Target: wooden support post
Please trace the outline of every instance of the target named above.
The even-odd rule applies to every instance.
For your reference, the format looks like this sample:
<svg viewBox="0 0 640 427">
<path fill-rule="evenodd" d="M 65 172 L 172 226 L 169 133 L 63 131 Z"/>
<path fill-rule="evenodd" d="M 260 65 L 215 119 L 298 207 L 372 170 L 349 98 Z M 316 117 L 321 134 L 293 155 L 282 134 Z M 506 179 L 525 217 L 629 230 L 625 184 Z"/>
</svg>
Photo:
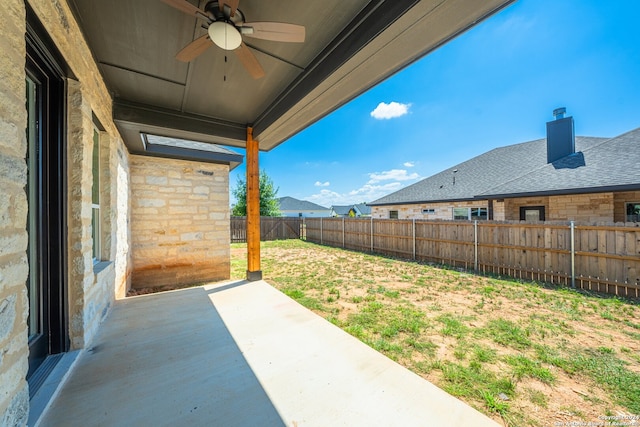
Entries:
<svg viewBox="0 0 640 427">
<path fill-rule="evenodd" d="M 247 200 L 247 214 L 246 218 L 247 222 L 247 280 L 254 281 L 262 279 L 262 273 L 260 267 L 260 205 L 259 182 L 259 146 L 258 141 L 254 140 L 251 127 L 247 127 L 246 156 L 246 178 L 247 190 L 246 194 Z"/>
</svg>

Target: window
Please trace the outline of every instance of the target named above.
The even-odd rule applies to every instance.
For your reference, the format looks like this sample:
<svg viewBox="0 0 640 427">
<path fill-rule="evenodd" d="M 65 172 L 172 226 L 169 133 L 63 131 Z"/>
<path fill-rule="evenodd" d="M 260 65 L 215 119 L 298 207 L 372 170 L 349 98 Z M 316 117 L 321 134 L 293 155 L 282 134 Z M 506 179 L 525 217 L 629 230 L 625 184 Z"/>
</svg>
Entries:
<svg viewBox="0 0 640 427">
<path fill-rule="evenodd" d="M 477 208 L 453 208 L 453 220 L 488 220 L 488 209 L 479 207 Z"/>
<path fill-rule="evenodd" d="M 631 203 L 627 203 L 626 206 L 626 221 L 629 222 L 640 222 L 640 202 L 633 202 Z"/>
<path fill-rule="evenodd" d="M 469 209 L 467 208 L 453 208 L 453 219 L 456 220 L 468 220 L 469 216 Z"/>
<path fill-rule="evenodd" d="M 488 218 L 488 209 L 486 208 L 470 208 L 470 219 L 473 220 L 487 220 Z"/>
<path fill-rule="evenodd" d="M 422 212 L 423 214 L 430 215 L 435 214 L 435 209 L 431 208 L 427 208 L 429 209 L 423 209 Z"/>
<path fill-rule="evenodd" d="M 524 207 L 520 207 L 520 220 L 530 222 L 545 221 L 545 210 L 544 206 L 526 206 Z"/>
<path fill-rule="evenodd" d="M 392 219 L 397 219 L 399 218 L 397 210 L 392 210 L 390 211 L 389 212 L 389 218 Z"/>
<path fill-rule="evenodd" d="M 93 180 L 92 185 L 92 229 L 93 251 L 93 258 L 95 264 L 101 260 L 101 221 L 100 198 L 100 139 L 98 130 L 94 128 L 93 141 L 92 166 L 92 176 Z"/>
</svg>

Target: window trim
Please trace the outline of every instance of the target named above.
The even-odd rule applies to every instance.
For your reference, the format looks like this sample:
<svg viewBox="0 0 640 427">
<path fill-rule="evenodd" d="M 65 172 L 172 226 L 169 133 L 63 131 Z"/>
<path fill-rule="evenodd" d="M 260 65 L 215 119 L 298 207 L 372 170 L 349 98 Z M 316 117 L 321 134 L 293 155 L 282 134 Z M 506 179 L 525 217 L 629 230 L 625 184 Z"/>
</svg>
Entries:
<svg viewBox="0 0 640 427">
<path fill-rule="evenodd" d="M 526 221 L 526 211 L 529 210 L 538 210 L 539 214 L 539 221 L 545 221 L 545 206 L 520 206 L 519 211 L 520 209 L 520 221 Z"/>
<path fill-rule="evenodd" d="M 474 207 L 452 207 L 452 219 L 455 220 L 470 220 L 468 221 L 475 220 L 484 221 L 488 220 L 489 211 L 487 207 L 476 206 Z M 485 212 L 485 219 L 480 216 L 474 219 L 472 213 L 473 209 L 479 212 Z M 466 210 L 466 218 L 456 218 L 456 210 L 460 211 L 462 210 Z M 463 215 L 457 215 L 461 217 Z"/>
<path fill-rule="evenodd" d="M 399 219 L 399 211 L 397 210 L 390 210 L 389 213 L 389 219 Z"/>
<path fill-rule="evenodd" d="M 93 264 L 96 265 L 102 261 L 102 231 L 103 227 L 102 220 L 101 197 L 102 183 L 101 141 L 100 131 L 95 124 L 93 127 L 92 166 L 92 198 L 91 202 L 92 220 L 92 229 L 91 233 L 92 237 L 92 254 Z M 97 192 L 94 187 L 97 182 Z"/>
<path fill-rule="evenodd" d="M 625 222 L 640 222 L 640 214 L 636 215 L 629 215 L 629 206 L 633 205 L 637 205 L 640 206 L 640 201 L 638 202 L 625 202 Z M 630 219 L 629 217 L 631 216 L 635 216 L 638 218 L 634 219 Z"/>
</svg>

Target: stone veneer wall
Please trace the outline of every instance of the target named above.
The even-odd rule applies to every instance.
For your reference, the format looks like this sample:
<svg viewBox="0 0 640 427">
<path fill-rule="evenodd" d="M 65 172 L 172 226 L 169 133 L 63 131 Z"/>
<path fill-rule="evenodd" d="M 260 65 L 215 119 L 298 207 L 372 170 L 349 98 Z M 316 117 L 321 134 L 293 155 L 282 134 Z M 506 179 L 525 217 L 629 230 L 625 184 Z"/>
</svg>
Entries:
<svg viewBox="0 0 640 427">
<path fill-rule="evenodd" d="M 226 279 L 230 278 L 230 223 L 229 200 L 229 167 L 224 165 L 136 156 L 131 156 L 131 178 L 132 206 L 131 217 L 133 272 L 132 284 L 135 288 L 195 283 Z"/>
<path fill-rule="evenodd" d="M 27 0 L 78 81 L 68 80 L 67 104 L 68 198 L 68 270 L 67 285 L 70 342 L 72 348 L 81 348 L 88 344 L 115 297 L 126 294 L 130 272 L 128 212 L 129 200 L 128 153 L 111 118 L 112 101 L 90 51 L 66 1 L 56 0 Z M 27 178 L 26 155 L 26 133 L 27 115 L 25 107 L 26 8 L 24 0 L 5 0 L 2 4 L 2 23 L 0 27 L 0 166 L 0 426 L 26 425 L 29 407 L 28 385 L 25 379 L 28 368 L 28 344 L 27 329 L 28 303 L 26 284 L 28 274 L 26 225 L 28 208 L 25 187 Z M 93 115 L 105 129 L 101 134 L 101 156 L 104 162 L 102 197 L 107 206 L 103 208 L 103 262 L 94 267 L 92 259 L 91 224 L 91 158 L 93 143 Z"/>
<path fill-rule="evenodd" d="M 437 220 L 453 220 L 453 208 L 487 208 L 489 203 L 485 200 L 472 201 L 449 203 L 436 203 L 414 204 L 399 205 L 377 206 L 372 206 L 372 218 L 389 218 L 389 212 L 393 210 L 398 210 L 398 219 L 414 219 Z M 422 209 L 435 209 L 435 214 L 426 214 L 422 213 Z"/>
<path fill-rule="evenodd" d="M 614 222 L 626 222 L 626 203 L 640 203 L 640 191 L 630 191 L 626 192 L 614 193 Z"/>
<path fill-rule="evenodd" d="M 606 222 L 625 222 L 626 216 L 626 203 L 633 202 L 640 202 L 640 191 L 628 191 L 630 192 L 606 193 L 598 193 L 552 196 L 509 198 L 493 202 L 493 208 L 494 220 L 520 221 L 520 207 L 527 206 L 544 206 L 546 221 L 553 221 Z M 374 218 L 389 218 L 389 211 L 398 210 L 400 219 L 452 219 L 452 207 L 485 207 L 489 204 L 485 201 L 479 200 L 475 202 L 458 202 L 454 204 L 440 203 L 432 203 L 409 205 L 377 206 L 372 207 L 372 214 Z M 422 209 L 435 209 L 435 214 L 423 214 Z"/>
<path fill-rule="evenodd" d="M 117 133 L 99 131 L 100 174 L 101 236 L 101 262 L 94 264 L 93 258 L 91 220 L 93 133 L 96 128 L 92 115 L 91 97 L 80 82 L 69 80 L 67 89 L 68 101 L 68 192 L 69 268 L 68 272 L 70 339 L 72 349 L 83 348 L 94 334 L 116 297 L 125 297 L 130 277 L 128 216 L 129 208 L 129 155 Z"/>
<path fill-rule="evenodd" d="M 27 201 L 24 189 L 27 181 L 27 171 L 25 159 L 27 145 L 25 131 L 27 120 L 25 105 L 25 76 L 24 72 L 26 51 L 25 36 L 26 27 L 25 16 L 25 7 L 22 0 L 7 0 L 2 3 L 2 23 L 0 27 L 0 119 L 0 426 L 25 425 L 28 415 L 28 388 L 25 378 L 28 368 L 27 316 L 28 308 L 26 285 L 28 270 L 26 251 L 28 240 L 26 231 Z"/>
</svg>

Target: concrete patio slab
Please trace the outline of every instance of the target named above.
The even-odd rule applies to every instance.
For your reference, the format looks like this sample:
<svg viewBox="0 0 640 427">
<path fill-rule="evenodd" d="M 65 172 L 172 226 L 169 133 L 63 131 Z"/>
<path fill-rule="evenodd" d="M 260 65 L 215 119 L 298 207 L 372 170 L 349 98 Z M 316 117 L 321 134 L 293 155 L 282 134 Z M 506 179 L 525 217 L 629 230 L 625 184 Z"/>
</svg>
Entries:
<svg viewBox="0 0 640 427">
<path fill-rule="evenodd" d="M 75 368 L 40 422 L 42 426 L 427 426 L 498 426 L 492 420 L 367 346 L 292 300 L 263 281 L 253 282 L 239 281 L 131 298 L 118 301 L 96 337 L 92 346 L 78 358 Z"/>
</svg>

